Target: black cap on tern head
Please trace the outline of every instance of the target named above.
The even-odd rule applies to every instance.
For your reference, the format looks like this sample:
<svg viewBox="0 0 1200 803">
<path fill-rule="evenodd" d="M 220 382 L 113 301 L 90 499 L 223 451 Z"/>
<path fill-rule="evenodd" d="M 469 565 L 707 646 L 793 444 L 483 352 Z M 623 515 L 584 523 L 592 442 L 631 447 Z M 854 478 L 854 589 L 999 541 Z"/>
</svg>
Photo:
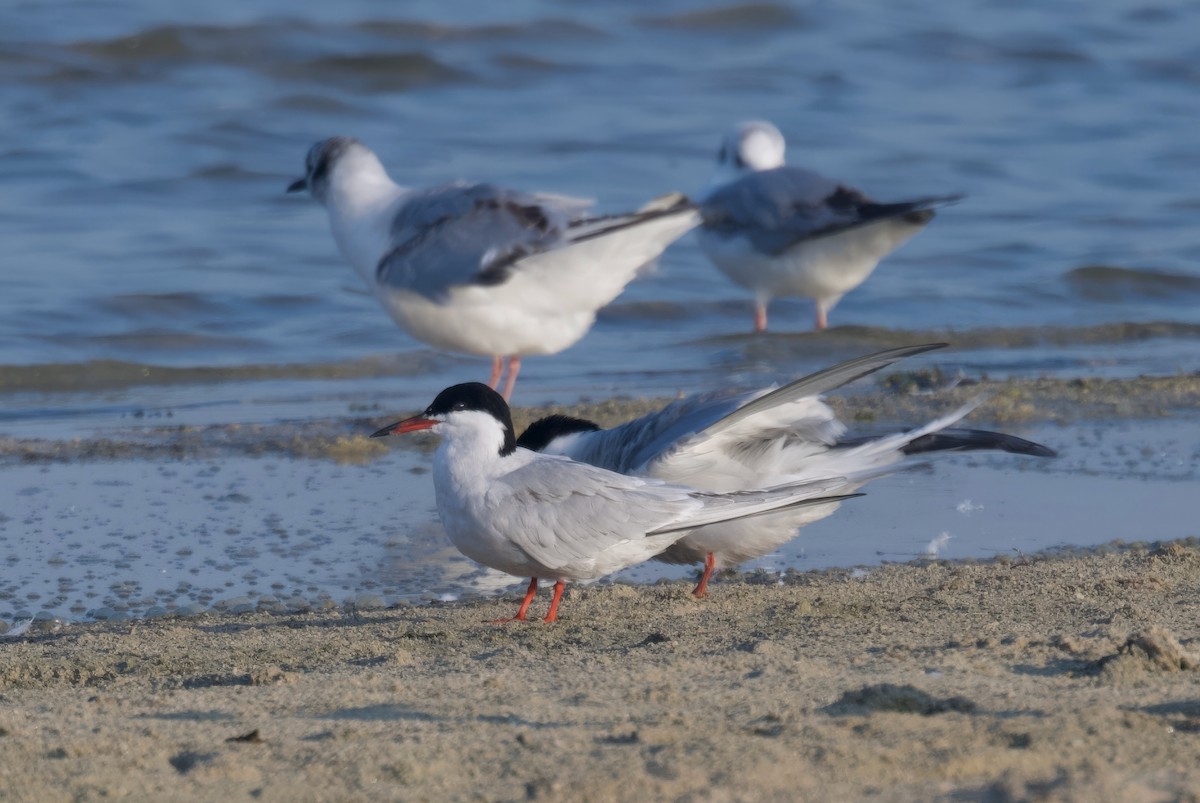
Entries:
<svg viewBox="0 0 1200 803">
<path fill-rule="evenodd" d="M 501 423 L 504 428 L 504 444 L 500 451 L 501 455 L 511 454 L 517 447 L 510 408 L 501 395 L 485 384 L 477 382 L 469 382 L 449 387 L 439 393 L 422 414 L 427 417 L 444 416 L 455 412 L 474 411 L 487 413 Z"/>
<path fill-rule="evenodd" d="M 315 198 L 321 199 L 326 191 L 330 172 L 339 157 L 353 144 L 357 144 L 358 140 L 349 137 L 335 136 L 315 143 L 308 151 L 305 163 L 306 173 L 304 177 L 293 182 L 286 190 L 290 193 L 308 189 Z"/>
</svg>

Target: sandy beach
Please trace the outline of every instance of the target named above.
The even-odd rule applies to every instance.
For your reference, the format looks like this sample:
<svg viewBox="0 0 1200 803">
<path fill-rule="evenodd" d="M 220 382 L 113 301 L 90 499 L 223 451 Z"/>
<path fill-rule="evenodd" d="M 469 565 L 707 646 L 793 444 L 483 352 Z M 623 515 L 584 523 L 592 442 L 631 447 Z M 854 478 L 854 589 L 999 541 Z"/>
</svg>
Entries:
<svg viewBox="0 0 1200 803">
<path fill-rule="evenodd" d="M 1200 690 L 1200 552 L 1195 543 L 1173 542 L 1080 554 L 969 564 L 907 564 L 860 573 L 841 571 L 723 579 L 707 601 L 693 600 L 685 583 L 574 589 L 567 595 L 559 625 L 488 623 L 510 613 L 516 599 L 403 608 L 357 615 L 343 612 L 84 625 L 0 645 L 0 789 L 11 800 L 161 799 L 364 800 L 370 799 L 789 800 L 1195 800 L 1199 788 Z"/>
<path fill-rule="evenodd" d="M 1196 121 L 1200 3 L 792 3 L 773 0 L 583 3 L 54 0 L 0 3 L 0 237 L 7 260 L 0 306 L 0 801 L 886 801 L 1200 801 L 1200 199 Z M 487 378 L 493 356 L 521 356 L 515 427 L 555 412 L 614 426 L 691 394 L 779 385 L 872 353 L 939 344 L 828 393 L 846 445 L 946 418 L 1045 445 L 1045 451 L 986 436 L 924 440 L 1014 449 L 919 452 L 785 544 L 715 577 L 706 600 L 691 596 L 699 567 L 650 561 L 567 591 L 556 625 L 543 623 L 551 592 L 544 586 L 527 623 L 509 623 L 528 581 L 477 565 L 454 547 L 439 524 L 431 432 L 376 439 L 370 433 L 421 411 L 448 385 Z M 694 200 L 697 216 L 663 210 L 680 193 Z"/>
<path fill-rule="evenodd" d="M 41 622 L 24 634 L 0 637 L 0 799 L 37 801 L 98 799 L 481 800 L 1196 800 L 1200 785 L 1200 544 L 1193 538 L 967 562 L 927 561 L 831 571 L 724 574 L 704 601 L 691 598 L 689 581 L 571 587 L 556 623 L 491 624 L 514 611 L 517 596 L 355 611 L 333 606 L 304 613 L 195 616 L 105 623 Z M 972 421 L 1019 428 L 1021 422 L 1167 416 L 1196 409 L 1197 378 L 987 383 L 898 394 L 903 374 L 880 390 L 834 399 L 845 419 L 876 424 L 919 420 L 985 392 L 990 400 Z M 7 441 L 4 452 L 27 464 L 123 459 L 167 461 L 199 455 L 276 453 L 296 460 L 371 461 L 382 446 L 361 436 L 376 420 L 348 419 L 274 427 L 153 428 L 99 441 Z M 624 420 L 653 403 L 616 399 L 573 410 L 605 422 Z M 429 449 L 434 439 L 393 439 L 399 448 Z M 543 615 L 550 595 L 544 590 L 532 614 Z M 542 411 L 517 410 L 523 421 Z"/>
</svg>

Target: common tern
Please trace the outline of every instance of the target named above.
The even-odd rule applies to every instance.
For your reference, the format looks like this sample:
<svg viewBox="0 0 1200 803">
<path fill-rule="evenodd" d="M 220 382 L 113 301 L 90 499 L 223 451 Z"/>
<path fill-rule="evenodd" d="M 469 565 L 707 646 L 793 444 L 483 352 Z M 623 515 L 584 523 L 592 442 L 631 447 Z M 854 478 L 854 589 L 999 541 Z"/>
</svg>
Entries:
<svg viewBox="0 0 1200 803">
<path fill-rule="evenodd" d="M 597 311 L 615 299 L 643 266 L 656 259 L 668 245 L 700 222 L 694 206 L 679 194 L 669 194 L 630 214 L 586 216 L 590 202 L 551 194 L 522 192 L 485 184 L 453 183 L 426 189 L 411 189 L 395 184 L 374 152 L 354 138 L 335 137 L 315 143 L 307 154 L 305 176 L 289 185 L 288 192 L 307 191 L 326 207 L 337 246 L 399 326 L 414 337 L 439 349 L 493 357 L 490 387 L 497 388 L 507 368 L 503 397 L 510 398 L 524 355 L 559 353 L 581 339 L 594 323 Z"/>
<path fill-rule="evenodd" d="M 939 348 L 946 344 L 932 344 L 892 349 L 845 362 L 777 388 L 740 393 L 720 392 L 696 395 L 671 403 L 662 409 L 607 430 L 587 420 L 556 415 L 534 422 L 520 437 L 516 444 L 547 454 L 562 455 L 614 471 L 720 492 L 760 488 L 832 475 L 850 478 L 849 489 L 857 489 L 868 479 L 901 468 L 909 457 L 938 451 L 987 449 L 1046 457 L 1056 454 L 1045 446 L 1009 435 L 981 430 L 949 428 L 974 407 L 969 405 L 919 428 L 882 437 L 851 437 L 820 395 L 904 358 Z M 715 567 L 730 567 L 771 552 L 795 536 L 799 528 L 834 513 L 839 503 L 833 502 L 699 528 L 668 547 L 654 558 L 669 563 L 704 562 L 704 570 L 693 594 L 703 598 Z"/>
<path fill-rule="evenodd" d="M 816 307 L 815 326 L 819 331 L 828 327 L 828 313 L 844 295 L 867 279 L 879 261 L 920 231 L 934 217 L 934 208 L 961 199 L 961 195 L 930 197 L 895 203 L 876 203 L 858 190 L 799 167 L 785 165 L 785 140 L 777 128 L 766 121 L 752 121 L 739 124 L 724 140 L 718 154 L 717 170 L 701 200 L 703 223 L 698 232 L 701 249 L 728 278 L 755 294 L 755 331 L 766 331 L 769 300 L 778 296 L 812 297 Z"/>
<path fill-rule="evenodd" d="M 561 457 L 518 448 L 508 405 L 498 393 L 481 383 L 466 383 L 444 389 L 422 413 L 378 430 L 373 437 L 431 429 L 443 437 L 433 459 L 433 479 L 439 517 L 451 541 L 463 554 L 480 564 L 531 580 L 515 619 L 524 620 L 540 579 L 554 579 L 554 595 L 545 621 L 553 623 L 567 580 L 593 580 L 656 555 L 697 527 L 810 505 L 828 504 L 847 497 L 839 493 L 849 480 L 838 477 L 805 480 L 766 490 L 711 493 L 653 479 L 632 477 Z"/>
</svg>

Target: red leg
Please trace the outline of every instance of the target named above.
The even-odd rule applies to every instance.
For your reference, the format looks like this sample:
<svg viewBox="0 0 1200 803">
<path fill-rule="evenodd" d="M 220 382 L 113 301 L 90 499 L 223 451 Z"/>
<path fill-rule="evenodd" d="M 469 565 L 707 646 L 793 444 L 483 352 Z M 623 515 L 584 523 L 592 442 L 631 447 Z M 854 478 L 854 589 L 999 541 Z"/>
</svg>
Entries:
<svg viewBox="0 0 1200 803">
<path fill-rule="evenodd" d="M 520 356 L 510 356 L 508 359 L 508 375 L 502 395 L 506 402 L 510 399 L 521 367 L 521 360 Z"/>
<path fill-rule="evenodd" d="M 565 590 L 565 582 L 560 579 L 555 583 L 553 596 L 549 611 L 544 620 L 547 623 L 552 623 L 557 621 L 557 609 Z"/>
<path fill-rule="evenodd" d="M 757 301 L 755 307 L 755 317 L 754 332 L 765 332 L 767 329 L 767 304 L 763 301 Z"/>
<path fill-rule="evenodd" d="M 502 358 L 499 356 L 494 356 L 493 359 L 491 374 L 487 383 L 489 387 L 493 389 L 497 388 L 502 374 Z"/>
<path fill-rule="evenodd" d="M 529 607 L 536 594 L 538 587 L 538 577 L 532 577 L 525 596 L 516 615 L 510 618 L 505 618 L 492 621 L 496 624 L 501 624 L 513 621 L 526 621 L 526 615 Z"/>
<path fill-rule="evenodd" d="M 826 329 L 828 325 L 826 308 L 824 304 L 819 301 L 816 304 L 816 313 L 815 326 L 816 330 L 821 331 Z"/>
<path fill-rule="evenodd" d="M 706 555 L 705 562 L 705 566 L 701 577 L 692 594 L 697 598 L 704 598 L 707 594 L 707 585 L 715 567 L 715 557 L 714 553 L 710 552 Z"/>
</svg>

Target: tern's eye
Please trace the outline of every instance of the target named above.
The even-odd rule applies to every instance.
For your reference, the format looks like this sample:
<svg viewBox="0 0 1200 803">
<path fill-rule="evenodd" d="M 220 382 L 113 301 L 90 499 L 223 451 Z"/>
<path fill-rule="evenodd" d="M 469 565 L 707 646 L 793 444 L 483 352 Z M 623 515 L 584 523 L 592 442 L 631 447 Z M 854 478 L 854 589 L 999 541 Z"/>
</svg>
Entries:
<svg viewBox="0 0 1200 803">
<path fill-rule="evenodd" d="M 455 403 L 452 408 L 453 410 L 457 411 L 466 410 L 466 403 L 461 401 Z"/>
</svg>

